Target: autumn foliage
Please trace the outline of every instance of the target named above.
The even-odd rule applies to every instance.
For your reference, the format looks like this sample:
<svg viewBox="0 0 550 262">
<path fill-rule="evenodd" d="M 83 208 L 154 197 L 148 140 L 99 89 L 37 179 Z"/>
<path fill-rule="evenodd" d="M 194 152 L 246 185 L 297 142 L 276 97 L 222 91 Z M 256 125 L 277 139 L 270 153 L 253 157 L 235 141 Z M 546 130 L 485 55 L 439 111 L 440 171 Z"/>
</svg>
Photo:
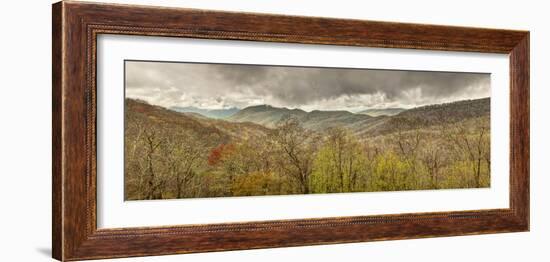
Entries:
<svg viewBox="0 0 550 262">
<path fill-rule="evenodd" d="M 231 144 L 228 145 L 222 144 L 219 145 L 211 150 L 209 155 L 208 156 L 207 162 L 210 166 L 214 166 L 218 164 L 219 164 L 222 159 L 223 156 L 226 155 L 230 154 L 235 150 L 235 146 Z"/>
</svg>

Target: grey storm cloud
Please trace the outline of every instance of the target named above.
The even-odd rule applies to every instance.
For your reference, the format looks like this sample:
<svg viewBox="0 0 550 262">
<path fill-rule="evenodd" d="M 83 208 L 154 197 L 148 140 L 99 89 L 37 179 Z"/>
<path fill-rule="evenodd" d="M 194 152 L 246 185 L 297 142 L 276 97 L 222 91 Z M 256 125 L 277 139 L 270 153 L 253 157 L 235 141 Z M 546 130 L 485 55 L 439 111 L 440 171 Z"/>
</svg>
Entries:
<svg viewBox="0 0 550 262">
<path fill-rule="evenodd" d="M 126 61 L 126 93 L 127 97 L 143 99 L 153 104 L 169 107 L 174 106 L 193 106 L 205 108 L 214 108 L 243 107 L 261 104 L 293 108 L 328 110 L 343 109 L 352 111 L 368 108 L 399 107 L 410 107 L 490 96 L 490 74 L 480 73 L 468 73 L 359 69 L 247 65 L 130 61 Z"/>
</svg>

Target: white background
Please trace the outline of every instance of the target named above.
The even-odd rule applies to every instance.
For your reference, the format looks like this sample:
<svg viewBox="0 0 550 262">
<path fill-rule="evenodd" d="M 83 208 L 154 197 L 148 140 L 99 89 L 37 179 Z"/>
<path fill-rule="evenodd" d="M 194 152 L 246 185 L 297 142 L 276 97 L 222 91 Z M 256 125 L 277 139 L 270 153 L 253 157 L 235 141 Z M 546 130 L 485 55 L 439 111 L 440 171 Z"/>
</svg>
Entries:
<svg viewBox="0 0 550 262">
<path fill-rule="evenodd" d="M 99 36 L 98 43 L 98 96 L 98 142 L 98 228 L 158 226 L 166 225 L 234 222 L 386 214 L 442 211 L 473 210 L 509 207 L 509 60 L 506 55 L 457 52 L 430 51 L 292 44 L 281 44 L 244 41 L 239 42 L 214 40 L 110 35 Z M 338 67 L 347 68 L 364 68 L 491 73 L 491 188 L 385 192 L 247 197 L 235 197 L 154 201 L 123 201 L 124 176 L 123 155 L 124 91 L 124 59 L 205 62 Z"/>
<path fill-rule="evenodd" d="M 548 117 L 550 93 L 548 75 L 549 62 L 550 30 L 546 25 L 549 21 L 545 1 L 467 1 L 399 1 L 395 0 L 373 1 L 299 1 L 293 0 L 236 1 L 117 1 L 202 8 L 365 19 L 519 29 L 531 30 L 531 182 L 531 233 L 522 233 L 393 241 L 292 248 L 286 248 L 127 259 L 122 261 L 275 261 L 299 259 L 305 261 L 333 261 L 337 260 L 356 261 L 442 261 L 548 261 L 549 256 L 545 249 L 550 241 L 550 213 L 548 209 L 550 198 L 550 169 L 547 164 L 550 146 Z M 0 217 L 0 238 L 2 249 L 0 255 L 1 261 L 49 261 L 51 241 L 51 126 L 51 1 L 12 1 L 3 5 L 0 12 L 2 39 L 0 51 L 1 76 L 0 111 L 0 173 L 3 178 L 0 183 L 0 201 L 2 213 Z"/>
</svg>

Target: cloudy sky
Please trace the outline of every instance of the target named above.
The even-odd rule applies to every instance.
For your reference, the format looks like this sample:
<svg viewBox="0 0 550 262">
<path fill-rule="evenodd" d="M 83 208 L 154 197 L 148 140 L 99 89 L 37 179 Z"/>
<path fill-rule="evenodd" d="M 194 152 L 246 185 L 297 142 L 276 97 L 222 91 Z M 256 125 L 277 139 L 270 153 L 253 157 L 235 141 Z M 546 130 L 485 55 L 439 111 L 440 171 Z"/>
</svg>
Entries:
<svg viewBox="0 0 550 262">
<path fill-rule="evenodd" d="M 409 71 L 296 67 L 245 65 L 154 62 L 126 61 L 126 97 L 142 99 L 152 104 L 166 107 L 179 106 L 193 106 L 201 108 L 216 109 L 235 107 L 242 108 L 254 105 L 267 104 L 278 107 L 299 108 L 306 110 L 343 110 L 356 111 L 372 108 L 403 107 L 408 108 L 417 106 L 490 96 L 490 74 Z"/>
</svg>

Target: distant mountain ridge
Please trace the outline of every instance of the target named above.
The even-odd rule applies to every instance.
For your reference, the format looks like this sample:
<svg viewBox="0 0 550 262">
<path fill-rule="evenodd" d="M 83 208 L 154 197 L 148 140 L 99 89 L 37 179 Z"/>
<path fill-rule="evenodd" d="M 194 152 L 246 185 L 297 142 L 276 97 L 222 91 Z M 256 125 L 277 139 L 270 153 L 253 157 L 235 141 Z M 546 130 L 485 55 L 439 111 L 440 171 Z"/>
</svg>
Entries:
<svg viewBox="0 0 550 262">
<path fill-rule="evenodd" d="M 380 109 L 369 109 L 357 112 L 357 114 L 365 114 L 373 117 L 382 116 L 391 116 L 396 115 L 406 110 L 408 110 L 404 108 L 384 108 Z"/>
<path fill-rule="evenodd" d="M 226 109 L 203 109 L 191 106 L 192 107 L 170 107 L 169 109 L 177 112 L 184 113 L 194 113 L 202 115 L 206 117 L 212 118 L 215 119 L 225 119 L 238 112 L 239 110 L 238 108 L 234 107 Z"/>
<path fill-rule="evenodd" d="M 302 118 L 308 114 L 307 112 L 299 109 L 278 108 L 267 105 L 260 105 L 254 106 L 247 107 L 227 118 L 228 121 L 235 122 L 250 122 L 263 125 L 267 127 L 273 128 L 283 117 L 288 116 L 294 117 L 299 119 Z"/>
<path fill-rule="evenodd" d="M 352 113 L 348 111 L 322 111 L 316 110 L 309 112 L 298 109 L 279 108 L 267 105 L 252 106 L 245 108 L 225 119 L 225 120 L 238 123 L 249 122 L 272 128 L 284 117 L 292 117 L 297 119 L 302 125 L 305 128 L 316 131 L 322 131 L 332 127 L 344 127 L 349 129 L 355 133 L 361 135 L 368 135 L 388 133 L 393 131 L 395 127 L 395 121 L 399 119 L 405 119 L 420 126 L 429 126 L 441 121 L 457 122 L 466 119 L 490 115 L 490 98 L 481 98 L 483 99 L 465 100 L 448 103 L 423 106 L 410 109 L 390 108 L 384 113 L 393 115 L 385 115 L 371 116 L 367 114 L 359 113 Z"/>
<path fill-rule="evenodd" d="M 299 109 L 278 108 L 267 105 L 262 105 L 258 106 L 253 106 L 245 108 L 225 120 L 236 122 L 250 122 L 262 125 L 271 128 L 275 127 L 279 121 L 285 117 L 293 117 L 300 121 L 303 127 L 309 129 L 317 131 L 321 131 L 331 127 L 340 126 L 357 125 L 361 125 L 372 120 L 372 117 L 365 115 L 352 113 L 348 111 L 322 111 L 316 110 L 309 112 Z"/>
</svg>

